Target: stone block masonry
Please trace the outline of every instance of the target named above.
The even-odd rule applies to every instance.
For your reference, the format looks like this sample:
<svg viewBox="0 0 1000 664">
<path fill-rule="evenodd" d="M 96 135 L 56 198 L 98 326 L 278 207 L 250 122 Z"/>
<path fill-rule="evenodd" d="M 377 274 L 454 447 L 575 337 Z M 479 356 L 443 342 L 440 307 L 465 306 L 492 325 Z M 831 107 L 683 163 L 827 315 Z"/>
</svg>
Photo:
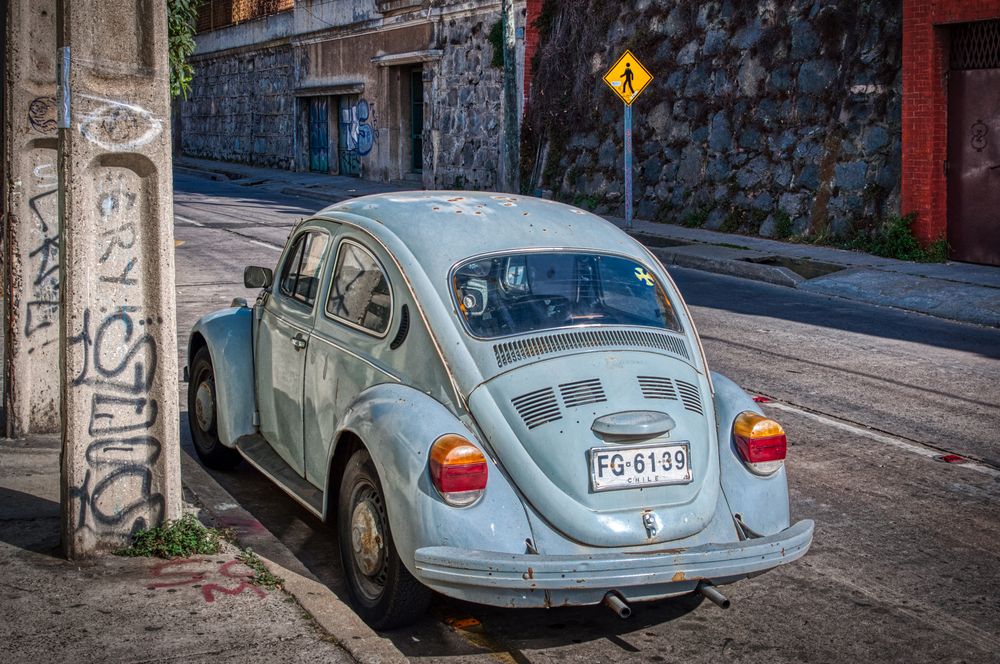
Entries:
<svg viewBox="0 0 1000 664">
<path fill-rule="evenodd" d="M 488 38 L 491 27 L 501 19 L 499 11 L 452 18 L 439 27 L 437 47 L 444 52 L 434 72 L 430 92 L 425 98 L 430 107 L 431 127 L 431 150 L 425 149 L 425 170 L 432 169 L 434 188 L 492 190 L 498 186 L 497 173 L 501 154 L 503 69 L 491 66 L 492 48 Z"/>
<path fill-rule="evenodd" d="M 880 2 L 851 4 L 806 0 L 732 2 L 681 0 L 631 0 L 623 4 L 585 0 L 546 6 L 522 146 L 522 176 L 530 189 L 553 189 L 559 197 L 613 213 L 622 214 L 622 108 L 599 78 L 626 47 L 653 73 L 655 79 L 634 105 L 635 197 L 638 218 L 706 225 L 710 228 L 774 235 L 793 232 L 811 235 L 841 235 L 899 211 L 901 144 L 901 65 L 902 13 L 898 4 Z"/>
<path fill-rule="evenodd" d="M 293 51 L 289 44 L 251 50 L 221 52 L 191 59 L 195 70 L 191 93 L 187 101 L 181 105 L 182 123 L 182 151 L 189 156 L 286 169 L 293 168 L 295 131 L 295 109 Z"/>
</svg>

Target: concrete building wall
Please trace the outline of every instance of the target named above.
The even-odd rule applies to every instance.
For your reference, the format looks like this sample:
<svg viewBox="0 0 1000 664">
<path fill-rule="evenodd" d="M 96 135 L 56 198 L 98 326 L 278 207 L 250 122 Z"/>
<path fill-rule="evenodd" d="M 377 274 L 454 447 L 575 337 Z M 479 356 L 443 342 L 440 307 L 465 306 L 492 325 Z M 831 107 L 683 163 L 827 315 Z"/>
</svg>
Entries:
<svg viewBox="0 0 1000 664">
<path fill-rule="evenodd" d="M 323 169 L 324 161 L 310 158 L 310 142 L 315 140 L 316 118 L 310 123 L 310 107 L 317 101 L 327 104 L 327 171 L 378 180 L 410 179 L 429 187 L 496 187 L 502 137 L 503 68 L 492 66 L 493 48 L 488 35 L 500 18 L 500 0 L 471 2 L 412 0 L 358 0 L 347 2 L 296 3 L 294 12 L 286 12 L 199 35 L 191 95 L 179 104 L 181 149 L 185 155 L 297 170 Z M 414 75 L 423 83 L 423 131 L 417 140 L 413 135 L 413 118 L 421 113 L 413 107 Z M 338 147 L 353 151 L 346 159 Z M 414 161 L 413 149 L 423 152 Z"/>
</svg>

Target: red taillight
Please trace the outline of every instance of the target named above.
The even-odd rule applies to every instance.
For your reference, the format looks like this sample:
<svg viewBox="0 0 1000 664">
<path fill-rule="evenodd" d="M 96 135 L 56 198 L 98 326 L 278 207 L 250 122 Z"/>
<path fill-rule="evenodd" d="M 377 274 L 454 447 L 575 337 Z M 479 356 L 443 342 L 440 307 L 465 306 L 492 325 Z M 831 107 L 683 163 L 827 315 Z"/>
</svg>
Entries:
<svg viewBox="0 0 1000 664">
<path fill-rule="evenodd" d="M 738 450 L 743 461 L 752 472 L 762 475 L 770 474 L 778 470 L 786 457 L 787 443 L 784 431 L 778 423 L 759 414 L 747 411 L 736 417 L 733 427 L 733 435 Z"/>
<path fill-rule="evenodd" d="M 476 502 L 485 490 L 488 477 L 488 469 L 484 455 L 477 447 L 461 436 L 450 434 L 438 438 L 431 447 L 429 465 L 432 482 L 446 502 L 455 506 L 466 506 Z"/>
</svg>

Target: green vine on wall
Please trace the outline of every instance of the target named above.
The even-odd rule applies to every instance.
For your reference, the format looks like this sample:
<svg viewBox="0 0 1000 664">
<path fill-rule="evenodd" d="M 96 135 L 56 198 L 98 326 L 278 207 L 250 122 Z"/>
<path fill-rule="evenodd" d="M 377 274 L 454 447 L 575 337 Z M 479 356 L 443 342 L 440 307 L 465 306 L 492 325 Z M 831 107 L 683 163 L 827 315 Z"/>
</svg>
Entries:
<svg viewBox="0 0 1000 664">
<path fill-rule="evenodd" d="M 194 73 L 193 68 L 187 59 L 195 52 L 196 44 L 194 39 L 198 10 L 202 0 L 167 0 L 168 22 L 168 46 L 171 96 L 183 95 L 186 100 Z"/>
</svg>

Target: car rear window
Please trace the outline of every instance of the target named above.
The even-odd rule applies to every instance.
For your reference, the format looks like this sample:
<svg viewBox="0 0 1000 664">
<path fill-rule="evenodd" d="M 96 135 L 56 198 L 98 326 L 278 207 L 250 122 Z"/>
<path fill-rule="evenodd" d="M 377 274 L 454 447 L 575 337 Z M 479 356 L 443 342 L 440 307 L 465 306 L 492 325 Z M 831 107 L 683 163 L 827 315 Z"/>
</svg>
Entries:
<svg viewBox="0 0 1000 664">
<path fill-rule="evenodd" d="M 679 331 L 680 326 L 664 287 L 644 265 L 623 257 L 594 253 L 556 252 L 526 252 L 474 259 L 461 264 L 453 273 L 453 290 L 458 308 L 470 333 L 478 338 L 494 338 L 556 328 L 585 325 L 615 325 L 640 326 Z"/>
</svg>

